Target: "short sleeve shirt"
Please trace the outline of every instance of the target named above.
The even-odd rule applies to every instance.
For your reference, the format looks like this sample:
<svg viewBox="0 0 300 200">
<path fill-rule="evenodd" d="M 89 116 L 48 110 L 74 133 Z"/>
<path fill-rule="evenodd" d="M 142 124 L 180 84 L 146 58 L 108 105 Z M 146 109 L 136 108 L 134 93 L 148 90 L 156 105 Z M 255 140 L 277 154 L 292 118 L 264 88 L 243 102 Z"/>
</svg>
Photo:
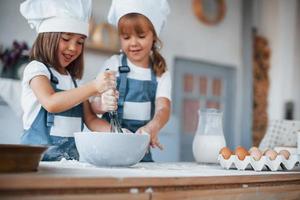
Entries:
<svg viewBox="0 0 300 200">
<path fill-rule="evenodd" d="M 50 81 L 50 76 L 51 76 L 47 68 L 43 63 L 36 61 L 31 61 L 26 67 L 24 71 L 22 83 L 22 87 L 21 104 L 23 111 L 23 127 L 25 130 L 29 129 L 31 125 L 37 116 L 40 109 L 41 109 L 41 105 L 38 100 L 30 86 L 30 82 L 34 77 L 39 76 L 46 76 Z M 54 76 L 58 78 L 59 82 L 57 85 L 57 88 L 63 90 L 67 90 L 72 89 L 74 88 L 74 84 L 72 78 L 69 74 L 67 75 L 63 75 L 58 72 L 53 68 L 50 68 L 50 69 Z"/>
</svg>

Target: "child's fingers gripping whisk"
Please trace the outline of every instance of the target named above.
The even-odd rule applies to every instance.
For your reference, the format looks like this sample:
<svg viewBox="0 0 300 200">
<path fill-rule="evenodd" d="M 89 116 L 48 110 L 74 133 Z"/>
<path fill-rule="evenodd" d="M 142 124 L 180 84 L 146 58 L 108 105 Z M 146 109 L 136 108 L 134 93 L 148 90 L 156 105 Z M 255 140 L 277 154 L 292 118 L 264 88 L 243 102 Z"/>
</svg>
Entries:
<svg viewBox="0 0 300 200">
<path fill-rule="evenodd" d="M 113 111 L 117 110 L 117 108 L 118 98 L 119 94 L 117 90 L 110 89 L 102 93 L 101 97 L 102 107 L 103 111 L 107 112 L 109 111 Z"/>
<path fill-rule="evenodd" d="M 115 89 L 116 85 L 116 79 L 115 72 L 113 71 L 106 71 L 104 72 L 99 74 L 96 79 L 96 87 L 98 92 L 101 93 L 102 93 L 110 89 Z"/>
</svg>

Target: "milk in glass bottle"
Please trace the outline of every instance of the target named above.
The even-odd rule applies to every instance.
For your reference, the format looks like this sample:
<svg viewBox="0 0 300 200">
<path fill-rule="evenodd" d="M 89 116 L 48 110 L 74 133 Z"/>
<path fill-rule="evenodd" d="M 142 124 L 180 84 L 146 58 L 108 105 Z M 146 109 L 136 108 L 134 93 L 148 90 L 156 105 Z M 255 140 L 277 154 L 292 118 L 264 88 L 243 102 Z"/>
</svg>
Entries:
<svg viewBox="0 0 300 200">
<path fill-rule="evenodd" d="M 223 133 L 222 120 L 222 112 L 215 109 L 206 109 L 202 110 L 199 110 L 199 120 L 197 130 L 193 142 L 193 154 L 196 162 L 201 163 L 218 163 L 217 159 L 219 151 L 222 147 L 226 146 L 225 138 Z"/>
</svg>

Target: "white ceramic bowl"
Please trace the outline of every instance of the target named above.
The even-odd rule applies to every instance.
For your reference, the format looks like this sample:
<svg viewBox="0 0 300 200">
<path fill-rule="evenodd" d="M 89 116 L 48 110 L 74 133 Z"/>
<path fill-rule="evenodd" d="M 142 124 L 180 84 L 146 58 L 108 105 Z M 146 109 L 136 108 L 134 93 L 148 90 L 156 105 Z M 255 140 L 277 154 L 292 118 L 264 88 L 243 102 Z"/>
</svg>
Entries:
<svg viewBox="0 0 300 200">
<path fill-rule="evenodd" d="M 102 132 L 78 132 L 74 134 L 77 149 L 78 149 L 80 160 L 98 166 L 130 166 L 135 164 L 139 162 L 144 156 L 148 148 L 150 140 L 150 136 L 147 134 L 118 133 Z"/>
</svg>

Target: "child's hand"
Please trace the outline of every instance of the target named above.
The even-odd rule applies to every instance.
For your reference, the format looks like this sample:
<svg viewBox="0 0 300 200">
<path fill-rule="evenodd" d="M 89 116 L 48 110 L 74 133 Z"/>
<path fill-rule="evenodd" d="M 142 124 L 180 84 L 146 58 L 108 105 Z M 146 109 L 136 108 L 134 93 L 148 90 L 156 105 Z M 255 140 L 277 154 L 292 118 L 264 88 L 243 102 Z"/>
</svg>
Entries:
<svg viewBox="0 0 300 200">
<path fill-rule="evenodd" d="M 115 89 L 116 87 L 116 79 L 115 72 L 113 71 L 106 71 L 104 72 L 99 74 L 96 79 L 95 81 L 95 85 L 98 92 L 101 93 L 102 93 L 110 89 Z"/>
<path fill-rule="evenodd" d="M 119 93 L 117 90 L 113 89 L 110 89 L 102 93 L 101 98 L 101 105 L 100 105 L 103 111 L 105 112 L 117 110 L 117 105 L 118 101 Z"/>
<path fill-rule="evenodd" d="M 152 131 L 151 133 L 151 131 L 148 127 L 147 129 L 147 126 L 143 126 L 145 127 L 140 127 L 136 132 L 137 134 L 148 133 L 150 136 L 150 145 L 152 148 L 156 148 L 157 147 L 161 150 L 163 150 L 163 145 L 160 144 L 159 140 L 157 135 L 158 135 L 157 131 L 156 133 Z"/>
</svg>

